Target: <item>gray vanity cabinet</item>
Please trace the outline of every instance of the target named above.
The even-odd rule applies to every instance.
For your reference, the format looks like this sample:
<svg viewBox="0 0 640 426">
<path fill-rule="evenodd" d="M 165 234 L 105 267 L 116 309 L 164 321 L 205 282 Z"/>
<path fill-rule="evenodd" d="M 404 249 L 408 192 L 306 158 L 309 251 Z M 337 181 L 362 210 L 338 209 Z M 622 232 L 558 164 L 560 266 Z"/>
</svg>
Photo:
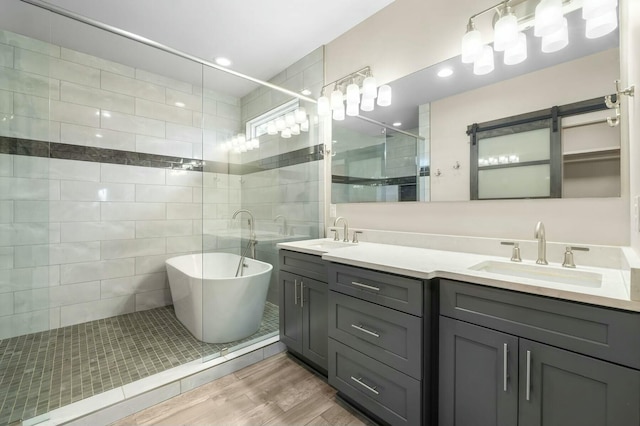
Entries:
<svg viewBox="0 0 640 426">
<path fill-rule="evenodd" d="M 326 265 L 320 257 L 291 251 L 281 250 L 279 279 L 280 289 L 280 339 L 288 348 L 326 374 L 327 364 L 328 338 L 328 309 L 327 305 L 328 291 Z"/>
<path fill-rule="evenodd" d="M 518 340 L 515 336 L 445 317 L 440 317 L 439 366 L 439 425 L 447 426 L 516 426 L 518 417 Z"/>
<path fill-rule="evenodd" d="M 430 291 L 422 292 L 425 285 L 421 280 L 344 265 L 329 264 L 329 384 L 338 389 L 341 395 L 365 410 L 375 418 L 392 425 L 422 425 L 424 415 L 431 415 L 429 408 L 429 384 L 425 377 L 430 361 L 428 354 L 430 347 L 423 351 L 425 332 L 431 325 L 426 311 L 423 319 L 423 305 L 431 307 Z"/>
<path fill-rule="evenodd" d="M 633 366 L 639 358 L 635 343 L 637 339 L 637 314 L 446 280 L 441 280 L 440 292 L 439 403 L 439 422 L 441 426 L 493 425 L 530 426 L 627 426 L 640 424 L 640 371 Z M 618 365 L 615 360 L 625 360 L 630 366 Z M 613 348 L 625 350 L 624 356 Z"/>
</svg>

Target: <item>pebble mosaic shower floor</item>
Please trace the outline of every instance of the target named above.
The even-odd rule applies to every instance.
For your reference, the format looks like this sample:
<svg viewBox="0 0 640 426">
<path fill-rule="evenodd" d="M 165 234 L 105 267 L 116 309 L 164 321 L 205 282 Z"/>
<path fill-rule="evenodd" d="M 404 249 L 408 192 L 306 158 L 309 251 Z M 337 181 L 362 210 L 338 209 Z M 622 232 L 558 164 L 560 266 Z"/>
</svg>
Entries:
<svg viewBox="0 0 640 426">
<path fill-rule="evenodd" d="M 206 344 L 195 339 L 178 320 L 171 306 L 148 310 L 33 334 L 0 340 L 0 426 L 21 419 L 27 419 L 80 400 L 121 386 L 197 359 L 219 355 L 221 350 L 277 334 L 279 326 L 278 307 L 267 301 L 261 326 L 257 333 L 241 341 L 222 344 Z"/>
</svg>

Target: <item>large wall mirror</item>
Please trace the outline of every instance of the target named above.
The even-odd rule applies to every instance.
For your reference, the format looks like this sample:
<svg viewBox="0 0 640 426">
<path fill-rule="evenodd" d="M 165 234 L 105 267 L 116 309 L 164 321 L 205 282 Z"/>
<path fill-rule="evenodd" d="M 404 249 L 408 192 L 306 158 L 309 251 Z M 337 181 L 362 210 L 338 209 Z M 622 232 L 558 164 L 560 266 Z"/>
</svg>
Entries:
<svg viewBox="0 0 640 426">
<path fill-rule="evenodd" d="M 597 39 L 587 39 L 580 9 L 567 14 L 570 44 L 559 52 L 541 53 L 541 40 L 528 33 L 528 58 L 518 65 L 503 65 L 501 52 L 495 54 L 495 71 L 486 75 L 473 75 L 473 64 L 463 64 L 458 56 L 392 82 L 393 102 L 391 106 L 362 114 L 365 118 L 351 117 L 332 125 L 332 203 L 387 201 L 465 201 L 476 199 L 571 197 L 619 197 L 621 184 L 620 165 L 620 128 L 607 124 L 607 117 L 615 117 L 615 110 L 608 108 L 560 117 L 556 146 L 546 156 L 544 150 L 533 152 L 530 141 L 535 132 L 517 134 L 519 129 L 537 130 L 525 125 L 500 133 L 484 133 L 484 137 L 494 137 L 481 145 L 482 155 L 474 154 L 468 130 L 472 125 L 505 121 L 532 113 L 599 99 L 615 92 L 614 81 L 620 77 L 619 34 L 617 30 Z M 555 154 L 554 167 L 513 167 L 513 161 L 524 161 L 529 154 L 531 161 L 552 164 L 550 156 Z M 480 174 L 485 176 L 480 195 L 472 193 L 473 181 Z M 535 187 L 543 179 L 554 180 L 553 191 Z M 448 77 L 437 76 L 444 68 L 454 72 Z M 389 167 L 402 162 L 403 168 Z"/>
</svg>

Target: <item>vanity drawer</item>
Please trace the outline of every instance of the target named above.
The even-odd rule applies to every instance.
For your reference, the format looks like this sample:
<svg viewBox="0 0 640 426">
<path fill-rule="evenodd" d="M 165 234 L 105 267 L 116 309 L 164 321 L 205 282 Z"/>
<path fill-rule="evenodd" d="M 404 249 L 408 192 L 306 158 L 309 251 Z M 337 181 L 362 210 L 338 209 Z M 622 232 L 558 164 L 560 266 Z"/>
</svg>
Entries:
<svg viewBox="0 0 640 426">
<path fill-rule="evenodd" d="M 381 419 L 393 425 L 419 425 L 421 414 L 421 386 L 420 382 L 385 365 L 333 339 L 329 339 L 329 384 Z"/>
<path fill-rule="evenodd" d="M 329 291 L 329 336 L 379 361 L 419 380 L 421 376 L 421 352 L 422 319 L 414 316 L 335 292 Z"/>
<path fill-rule="evenodd" d="M 640 328 L 640 314 L 529 294 L 448 280 L 440 279 L 440 314 L 508 333 L 638 369 L 640 369 L 640 340 L 637 335 Z"/>
<path fill-rule="evenodd" d="M 329 279 L 330 289 L 384 306 L 418 316 L 422 316 L 422 304 L 423 284 L 421 280 L 410 278 L 353 267 L 341 265 L 331 264 L 329 268 Z"/>
<path fill-rule="evenodd" d="M 289 272 L 324 282 L 327 282 L 327 263 L 318 256 L 281 249 L 279 253 L 279 260 L 280 270 Z"/>
</svg>

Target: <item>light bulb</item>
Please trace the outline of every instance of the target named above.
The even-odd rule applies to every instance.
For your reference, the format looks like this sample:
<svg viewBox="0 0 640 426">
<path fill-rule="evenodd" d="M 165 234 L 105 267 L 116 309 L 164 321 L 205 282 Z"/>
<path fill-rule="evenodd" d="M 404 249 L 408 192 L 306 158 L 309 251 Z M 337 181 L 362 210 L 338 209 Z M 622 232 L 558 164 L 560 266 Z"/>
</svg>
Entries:
<svg viewBox="0 0 640 426">
<path fill-rule="evenodd" d="M 301 131 L 306 132 L 310 131 L 309 130 L 309 122 L 308 120 L 300 124 Z"/>
<path fill-rule="evenodd" d="M 275 120 L 275 124 L 277 131 L 283 131 L 286 127 L 286 123 L 284 118 L 283 117 L 279 117 Z"/>
<path fill-rule="evenodd" d="M 493 49 L 491 46 L 485 45 L 483 48 L 483 52 L 481 56 L 474 62 L 474 69 L 473 71 L 475 75 L 484 75 L 489 73 L 494 70 L 494 58 Z"/>
<path fill-rule="evenodd" d="M 367 77 L 363 80 L 363 99 L 366 98 L 374 99 L 377 95 L 377 84 L 375 78 L 371 76 Z"/>
<path fill-rule="evenodd" d="M 291 127 L 296 123 L 295 116 L 293 113 L 287 113 L 285 116 L 285 123 L 287 127 Z"/>
<path fill-rule="evenodd" d="M 256 139 L 251 140 L 250 143 L 251 149 L 255 149 L 259 148 L 259 139 L 256 138 Z"/>
<path fill-rule="evenodd" d="M 291 128 L 291 134 L 294 135 L 299 135 L 300 133 L 300 124 L 295 123 Z"/>
<path fill-rule="evenodd" d="M 535 13 L 535 22 L 534 35 L 538 37 L 544 37 L 555 33 L 562 28 L 563 23 L 562 0 L 541 0 L 539 4 L 536 6 Z"/>
<path fill-rule="evenodd" d="M 325 117 L 329 115 L 331 110 L 330 105 L 330 100 L 325 96 L 321 96 L 317 101 L 317 112 L 318 116 L 323 117 Z"/>
<path fill-rule="evenodd" d="M 495 23 L 494 38 L 494 51 L 503 51 L 514 46 L 518 41 L 518 22 L 516 16 L 511 12 L 510 7 L 506 6 L 505 14 Z"/>
<path fill-rule="evenodd" d="M 291 130 L 289 128 L 285 128 L 281 133 L 281 137 L 286 139 L 291 138 Z"/>
<path fill-rule="evenodd" d="M 269 121 L 267 124 L 267 134 L 270 135 L 276 135 L 278 132 L 274 121 Z"/>
<path fill-rule="evenodd" d="M 246 142 L 246 138 L 245 134 L 241 134 L 243 133 L 239 134 L 238 133 L 237 137 L 240 144 L 242 144 Z"/>
<path fill-rule="evenodd" d="M 472 21 L 470 21 L 467 27 L 467 33 L 462 37 L 461 52 L 461 59 L 463 63 L 473 63 L 482 53 L 482 49 L 483 47 L 481 33 L 475 27 Z"/>
<path fill-rule="evenodd" d="M 342 92 L 338 89 L 336 88 L 331 94 L 331 109 L 335 111 L 336 110 L 344 107 L 343 102 L 343 96 Z"/>
<path fill-rule="evenodd" d="M 351 116 L 357 116 L 359 113 L 359 104 L 353 103 L 347 103 L 346 110 L 346 115 Z"/>
<path fill-rule="evenodd" d="M 523 62 L 527 57 L 527 39 L 526 34 L 520 32 L 518 35 L 518 40 L 516 44 L 512 47 L 506 49 L 504 53 L 504 65 L 514 65 Z"/>
<path fill-rule="evenodd" d="M 372 98 L 365 98 L 363 97 L 360 107 L 362 111 L 373 111 L 374 109 L 374 99 Z"/>
<path fill-rule="evenodd" d="M 387 85 L 382 85 L 378 90 L 378 92 L 377 105 L 382 106 L 387 106 L 391 105 L 392 91 L 391 87 Z"/>
<path fill-rule="evenodd" d="M 582 15 L 583 19 L 588 20 L 596 18 L 601 16 L 613 10 L 617 7 L 618 1 L 616 0 L 584 0 L 582 8 Z"/>
<path fill-rule="evenodd" d="M 307 117 L 306 110 L 304 107 L 300 107 L 294 112 L 295 118 L 295 122 L 299 124 L 307 120 Z"/>
<path fill-rule="evenodd" d="M 556 32 L 547 36 L 542 37 L 542 45 L 541 50 L 545 53 L 550 53 L 558 51 L 562 49 L 568 45 L 568 28 L 567 19 L 563 17 L 563 24 L 561 28 Z"/>
<path fill-rule="evenodd" d="M 352 104 L 358 105 L 360 102 L 360 89 L 358 85 L 353 83 L 347 86 L 346 93 L 346 97 L 347 105 Z"/>
<path fill-rule="evenodd" d="M 333 119 L 339 121 L 341 121 L 345 119 L 345 109 L 344 104 L 341 104 L 341 108 L 340 108 L 333 110 Z"/>
<path fill-rule="evenodd" d="M 601 16 L 586 20 L 586 36 L 588 39 L 592 39 L 604 36 L 604 35 L 608 34 L 617 28 L 618 24 L 616 9 L 614 9 L 606 13 Z"/>
</svg>

